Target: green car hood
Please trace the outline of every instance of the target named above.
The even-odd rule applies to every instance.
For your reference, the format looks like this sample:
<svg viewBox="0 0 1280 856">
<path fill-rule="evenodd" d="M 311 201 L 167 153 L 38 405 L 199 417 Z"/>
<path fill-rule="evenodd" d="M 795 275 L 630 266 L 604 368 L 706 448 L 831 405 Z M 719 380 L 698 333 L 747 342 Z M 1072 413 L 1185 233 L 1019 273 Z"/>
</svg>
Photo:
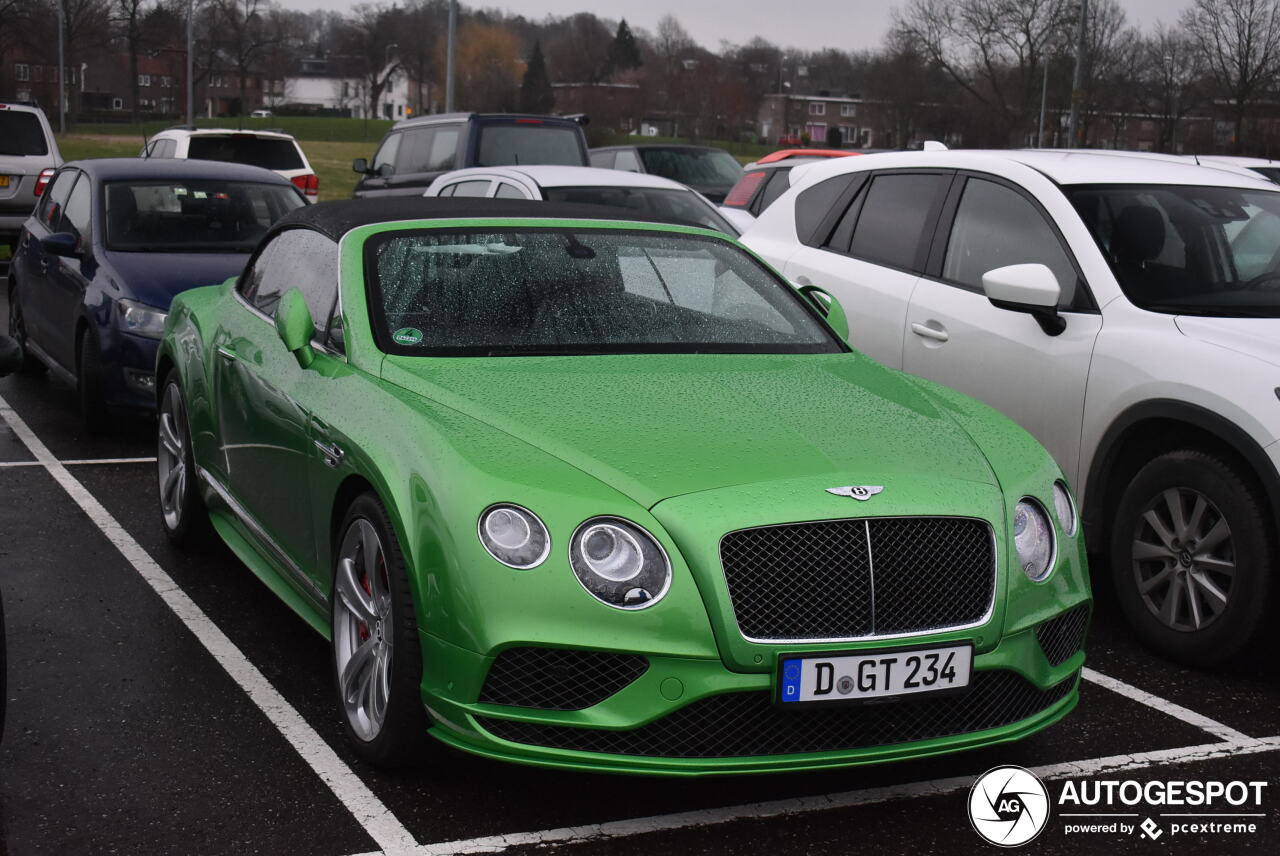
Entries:
<svg viewBox="0 0 1280 856">
<path fill-rule="evenodd" d="M 735 485 L 831 474 L 831 486 L 859 484 L 858 473 L 891 473 L 996 484 L 990 465 L 968 434 L 927 395 L 900 375 L 857 353 L 822 355 L 664 354 L 541 357 L 443 358 L 385 357 L 383 379 L 483 422 L 531 444 L 619 490 L 646 508 L 671 497 Z"/>
</svg>

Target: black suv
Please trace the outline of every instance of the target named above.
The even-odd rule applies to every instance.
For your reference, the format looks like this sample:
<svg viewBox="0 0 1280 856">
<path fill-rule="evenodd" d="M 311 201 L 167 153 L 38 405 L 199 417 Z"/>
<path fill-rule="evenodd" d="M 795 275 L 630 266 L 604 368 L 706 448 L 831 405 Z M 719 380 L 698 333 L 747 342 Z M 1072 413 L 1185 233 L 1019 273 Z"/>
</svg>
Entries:
<svg viewBox="0 0 1280 856">
<path fill-rule="evenodd" d="M 421 195 L 434 179 L 445 172 L 465 167 L 524 165 L 530 164 L 588 166 L 588 152 L 582 125 L 586 123 L 586 117 L 461 113 L 424 116 L 397 122 L 381 141 L 371 164 L 364 157 L 353 160 L 353 170 L 362 175 L 354 191 L 355 197 L 375 197 L 397 195 Z"/>
</svg>

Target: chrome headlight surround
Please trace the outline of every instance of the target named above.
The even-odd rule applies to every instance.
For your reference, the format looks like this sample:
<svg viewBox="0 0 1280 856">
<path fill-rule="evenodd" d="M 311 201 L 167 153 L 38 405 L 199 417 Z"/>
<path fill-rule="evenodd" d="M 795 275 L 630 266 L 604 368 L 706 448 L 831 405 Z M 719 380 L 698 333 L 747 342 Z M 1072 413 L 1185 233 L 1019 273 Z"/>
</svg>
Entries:
<svg viewBox="0 0 1280 856">
<path fill-rule="evenodd" d="M 669 558 L 663 547 L 647 530 L 632 522 L 618 517 L 602 516 L 589 519 L 578 526 L 571 537 L 569 549 L 570 564 L 575 576 L 586 591 L 602 603 L 617 609 L 636 610 L 647 608 L 659 602 L 670 588 L 672 572 Z"/>
<path fill-rule="evenodd" d="M 1042 582 L 1051 574 L 1056 562 L 1056 544 L 1055 529 L 1043 505 L 1036 499 L 1024 496 L 1015 507 L 1012 530 L 1015 554 L 1025 575 L 1033 582 Z"/>
<path fill-rule="evenodd" d="M 1068 487 L 1059 479 L 1053 483 L 1052 494 L 1054 509 L 1063 533 L 1069 537 L 1073 537 L 1077 533 L 1079 524 L 1079 515 Z"/>
<path fill-rule="evenodd" d="M 120 329 L 124 332 L 143 337 L 158 339 L 162 337 L 169 312 L 133 300 L 118 299 L 118 317 Z"/>
<path fill-rule="evenodd" d="M 548 557 L 551 547 L 551 538 L 545 525 L 538 516 L 524 507 L 511 503 L 497 503 L 486 508 L 480 515 L 477 522 L 477 534 L 486 551 L 498 562 L 514 569 L 527 570 L 538 566 Z"/>
</svg>

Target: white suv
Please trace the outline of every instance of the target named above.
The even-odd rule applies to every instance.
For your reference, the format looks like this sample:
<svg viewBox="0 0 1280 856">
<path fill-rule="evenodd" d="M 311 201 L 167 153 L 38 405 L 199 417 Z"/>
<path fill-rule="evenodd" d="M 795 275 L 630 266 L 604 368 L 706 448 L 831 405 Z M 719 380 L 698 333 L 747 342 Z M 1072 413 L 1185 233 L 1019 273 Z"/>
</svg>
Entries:
<svg viewBox="0 0 1280 856">
<path fill-rule="evenodd" d="M 139 155 L 145 158 L 185 158 L 239 163 L 269 169 L 289 180 L 301 191 L 310 204 L 318 201 L 318 179 L 296 138 L 282 131 L 259 131 L 224 129 L 195 129 L 190 126 L 176 126 L 160 132 L 149 139 Z"/>
<path fill-rule="evenodd" d="M 791 188 L 748 229 L 742 240 L 800 286 L 816 284 L 840 298 L 849 319 L 851 344 L 877 360 L 982 399 L 1031 430 L 1075 481 L 1092 548 L 1109 570 L 1125 613 L 1146 645 L 1173 659 L 1202 666 L 1228 660 L 1262 638 L 1276 582 L 1280 485 L 1280 188 L 1259 178 L 1182 162 L 1087 153 L 922 151 L 842 159 L 798 169 Z"/>
</svg>

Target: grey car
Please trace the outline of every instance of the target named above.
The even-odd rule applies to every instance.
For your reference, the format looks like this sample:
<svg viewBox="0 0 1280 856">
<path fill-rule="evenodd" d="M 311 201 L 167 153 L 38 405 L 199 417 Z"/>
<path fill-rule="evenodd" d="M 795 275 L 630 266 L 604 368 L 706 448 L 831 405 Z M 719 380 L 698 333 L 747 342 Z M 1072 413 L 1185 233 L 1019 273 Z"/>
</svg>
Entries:
<svg viewBox="0 0 1280 856">
<path fill-rule="evenodd" d="M 0 102 L 0 246 L 13 247 L 25 221 L 35 207 L 38 195 L 62 161 L 52 130 L 44 113 L 39 108 L 20 104 Z"/>
</svg>

